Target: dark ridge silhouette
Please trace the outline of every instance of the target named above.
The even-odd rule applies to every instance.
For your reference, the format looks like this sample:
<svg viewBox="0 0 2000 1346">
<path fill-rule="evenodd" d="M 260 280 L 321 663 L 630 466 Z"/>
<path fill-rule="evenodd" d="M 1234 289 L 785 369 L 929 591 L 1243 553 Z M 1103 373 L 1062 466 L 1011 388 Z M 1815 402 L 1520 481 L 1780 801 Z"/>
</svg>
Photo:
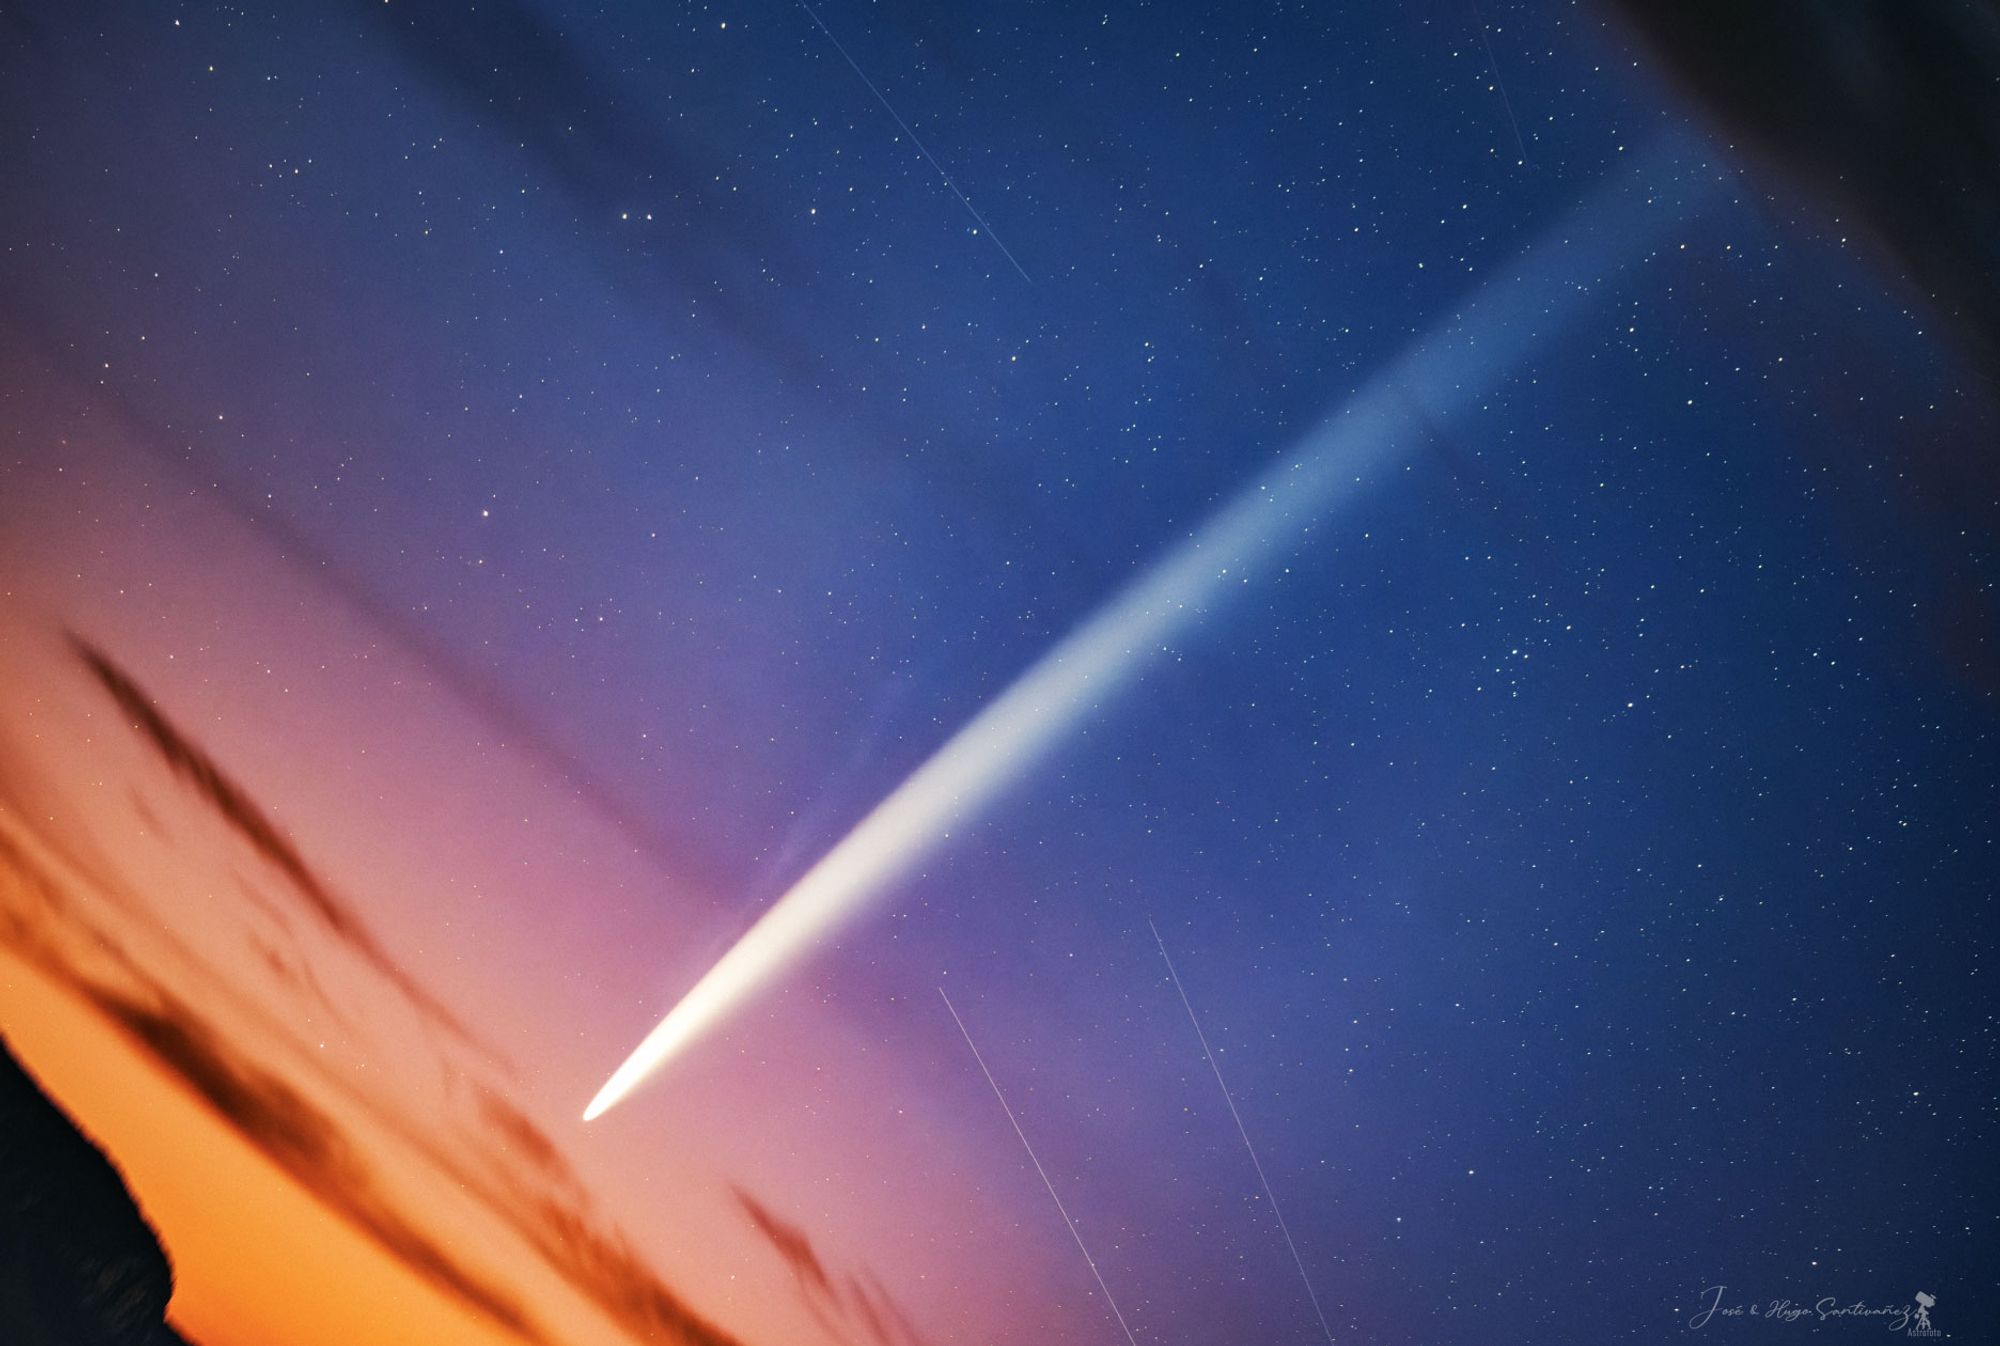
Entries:
<svg viewBox="0 0 2000 1346">
<path fill-rule="evenodd" d="M 288 1083 L 233 1051 L 214 1026 L 189 1006 L 157 988 L 147 1004 L 103 985 L 82 985 L 93 1006 L 203 1100 L 216 1113 L 325 1206 L 381 1246 L 432 1287 L 531 1344 L 550 1342 L 509 1291 L 464 1263 L 424 1231 L 382 1189 L 373 1166 L 353 1146 L 332 1116 Z"/>
<path fill-rule="evenodd" d="M 164 1321 L 174 1282 L 169 1258 L 112 1164 L 15 1059 L 0 1036 L 0 1341 L 9 1346 L 191 1346 Z"/>
<path fill-rule="evenodd" d="M 80 999 L 321 1204 L 443 1295 L 537 1346 L 553 1346 L 524 1303 L 427 1233 L 421 1211 L 402 1205 L 382 1182 L 364 1147 L 300 1085 L 247 1053 L 221 1024 L 139 965 L 113 931 L 96 924 L 85 903 L 10 839 L 7 815 L 0 813 L 0 941 Z M 705 1318 L 652 1268 L 618 1230 L 600 1223 L 579 1180 L 550 1136 L 500 1091 L 477 1083 L 478 1125 L 468 1133 L 451 1134 L 332 1073 L 309 1070 L 309 1077 L 370 1117 L 510 1230 L 560 1278 L 603 1311 L 632 1341 L 677 1346 L 744 1346 L 743 1341 Z M 229 814 L 232 827 L 252 819 L 291 854 L 298 854 L 244 792 L 158 713 L 142 691 L 101 653 L 90 671 L 102 683 L 107 671 L 119 679 L 113 697 L 178 772 L 193 776 L 205 800 Z M 311 964 L 301 954 L 271 946 L 290 972 L 311 975 Z M 240 876 L 236 889 L 252 904 L 267 900 Z M 11 766 L 0 743 L 0 785 Z M 125 916 L 157 920 L 136 905 Z M 21 1344 L 0 1332 L 0 1346 Z"/>
<path fill-rule="evenodd" d="M 1991 0 L 1860 0 L 1835 5 L 1803 0 L 1609 0 L 1691 101 L 1767 164 L 1860 222 L 1933 304 L 1951 316 L 1989 378 L 2000 374 L 2000 144 L 2000 7 Z"/>
<path fill-rule="evenodd" d="M 96 1012 L 323 1206 L 440 1293 L 535 1346 L 556 1346 L 510 1292 L 426 1233 L 418 1211 L 400 1204 L 379 1181 L 372 1162 L 331 1113 L 294 1084 L 244 1053 L 217 1023 L 142 969 L 110 933 L 92 925 L 81 903 L 14 843 L 0 815 L 0 940 Z M 521 1238 L 532 1253 L 624 1330 L 629 1340 L 667 1346 L 745 1346 L 740 1339 L 708 1321 L 652 1270 L 618 1231 L 599 1225 L 575 1176 L 548 1135 L 500 1093 L 484 1090 L 477 1138 L 446 1137 L 336 1076 L 321 1074 L 318 1080 L 363 1110 Z M 81 963 L 85 949 L 117 970 L 109 978 Z M 45 1346 L 44 1339 L 15 1340 L 0 1320 L 0 1346 Z"/>
</svg>

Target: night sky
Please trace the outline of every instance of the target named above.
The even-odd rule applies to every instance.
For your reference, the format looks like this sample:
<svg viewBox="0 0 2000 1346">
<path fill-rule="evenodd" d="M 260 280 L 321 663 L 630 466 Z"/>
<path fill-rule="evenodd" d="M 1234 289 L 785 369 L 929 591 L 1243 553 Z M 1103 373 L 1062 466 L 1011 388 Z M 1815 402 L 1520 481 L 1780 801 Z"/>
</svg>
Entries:
<svg viewBox="0 0 2000 1346">
<path fill-rule="evenodd" d="M 0 914 L 0 1029 L 125 1170 L 179 1268 L 176 1322 L 203 1346 L 669 1342 L 1205 1344 L 1869 1339 L 1923 1291 L 1961 1340 L 2000 1325 L 1993 1009 L 2000 403 L 1991 373 L 1856 222 L 1745 155 L 1591 5 L 1136 6 L 303 1 L 254 10 L 179 4 L 0 7 Z M 1279 512 L 1008 787 L 613 1113 L 583 1126 L 583 1104 L 654 1023 L 811 864 L 1047 652 L 1297 454 L 1340 487 Z M 574 1219 L 702 1320 L 635 1329 Z M 1772 1323 L 1763 1307 L 1831 1301 L 1885 1313 Z M 1718 1288 L 1761 1318 L 1695 1320 Z M 1340 435 L 1380 411 L 1366 453 Z"/>
</svg>

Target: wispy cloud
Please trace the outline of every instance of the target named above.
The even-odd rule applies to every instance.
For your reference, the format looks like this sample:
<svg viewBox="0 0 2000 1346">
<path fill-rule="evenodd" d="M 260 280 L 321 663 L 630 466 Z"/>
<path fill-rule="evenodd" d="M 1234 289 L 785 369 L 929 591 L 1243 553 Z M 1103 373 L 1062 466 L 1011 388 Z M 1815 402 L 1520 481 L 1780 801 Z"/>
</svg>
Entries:
<svg viewBox="0 0 2000 1346">
<path fill-rule="evenodd" d="M 332 1117 L 275 1074 L 258 1067 L 230 1046 L 211 1020 L 156 987 L 149 1003 L 90 981 L 77 980 L 74 987 L 158 1063 L 190 1087 L 212 1110 L 323 1204 L 347 1220 L 436 1289 L 531 1343 L 549 1340 L 521 1304 L 489 1275 L 475 1271 L 417 1226 L 386 1191 L 375 1167 L 365 1160 Z"/>
<path fill-rule="evenodd" d="M 833 1336 L 847 1341 L 850 1332 L 860 1332 L 879 1346 L 924 1346 L 908 1316 L 872 1272 L 832 1273 L 816 1252 L 811 1239 L 801 1227 L 781 1217 L 741 1187 L 731 1189 L 753 1225 L 792 1272 L 808 1308 Z"/>
<path fill-rule="evenodd" d="M 12 950 L 98 1012 L 166 1073 L 177 1079 L 250 1144 L 317 1199 L 439 1291 L 531 1343 L 548 1341 L 521 1306 L 491 1279 L 457 1259 L 398 1210 L 373 1167 L 348 1140 L 336 1120 L 306 1094 L 232 1045 L 214 1021 L 176 997 L 142 969 L 107 932 L 92 928 L 59 879 L 46 871 L 0 826 L 0 934 Z"/>
<path fill-rule="evenodd" d="M 393 985 L 424 1017 L 497 1060 L 499 1052 L 479 1039 L 462 1021 L 395 962 L 360 916 L 332 890 L 241 787 L 174 725 L 127 673 L 93 645 L 72 635 L 71 642 L 77 655 L 137 729 L 174 771 L 201 793 L 223 819 L 286 879 L 321 924 Z"/>
<path fill-rule="evenodd" d="M 426 1113 L 323 1065 L 271 1007 L 249 995 L 171 931 L 148 930 L 179 961 L 178 979 L 205 987 L 200 1009 L 130 951 L 114 921 L 169 924 L 136 893 L 121 893 L 111 906 L 79 901 L 66 881 L 34 857 L 44 853 L 67 865 L 74 852 L 9 830 L 28 826 L 29 811 L 0 809 L 0 939 L 95 1010 L 313 1197 L 449 1298 L 531 1343 L 551 1342 L 534 1313 L 496 1272 L 454 1253 L 402 1202 L 376 1156 L 380 1142 L 354 1131 L 323 1098 L 352 1109 L 418 1165 L 462 1193 L 560 1280 L 636 1341 L 684 1346 L 744 1346 L 740 1339 L 703 1317 L 599 1212 L 560 1147 L 474 1058 L 446 1053 L 438 1064 L 446 1079 L 469 1090 L 471 1112 Z M 352 906 L 339 898 L 247 791 L 164 713 L 136 679 L 100 649 L 75 641 L 83 666 L 175 776 L 194 786 L 194 797 L 284 879 L 273 892 L 246 880 L 222 887 L 270 922 L 270 935 L 248 934 L 250 949 L 275 986 L 321 1013 L 339 1010 L 285 912 L 300 910 L 434 1022 L 456 1027 L 458 1017 L 395 964 Z M 288 1050 L 282 1069 L 261 1057 L 223 1022 L 254 1024 Z M 37 779 L 0 746 L 0 773 L 21 789 L 37 789 Z M 72 881 L 120 886 L 107 861 L 98 861 Z"/>
</svg>

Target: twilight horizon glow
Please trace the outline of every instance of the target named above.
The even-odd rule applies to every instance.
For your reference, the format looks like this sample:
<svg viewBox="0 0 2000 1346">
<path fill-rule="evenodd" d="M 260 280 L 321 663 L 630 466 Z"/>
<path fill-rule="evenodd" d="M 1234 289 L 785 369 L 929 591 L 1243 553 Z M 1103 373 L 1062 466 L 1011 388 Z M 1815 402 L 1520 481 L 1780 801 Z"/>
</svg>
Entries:
<svg viewBox="0 0 2000 1346">
<path fill-rule="evenodd" d="M 1630 0 L 1554 5 L 642 5 L 631 0 L 160 7 L 21 0 L 0 15 L 0 722 L 0 1050 L 0 1187 L 26 1192 L 54 1173 L 7 1120 L 41 1093 L 120 1174 L 163 1262 L 132 1287 L 148 1346 L 1297 1346 L 1486 1346 L 1587 1328 L 1605 1346 L 1651 1346 L 1728 1291 L 1926 1305 L 1946 1335 L 2000 1318 L 1982 1237 L 2000 1190 L 1969 1157 L 2000 1146 L 1987 1018 L 2000 774 L 2000 284 L 1991 273 L 2000 64 L 1952 0 L 1704 8 Z M 51 1291 L 108 1303 L 87 1199 L 0 1209 L 0 1341 L 130 1346 L 50 1326 Z"/>
</svg>

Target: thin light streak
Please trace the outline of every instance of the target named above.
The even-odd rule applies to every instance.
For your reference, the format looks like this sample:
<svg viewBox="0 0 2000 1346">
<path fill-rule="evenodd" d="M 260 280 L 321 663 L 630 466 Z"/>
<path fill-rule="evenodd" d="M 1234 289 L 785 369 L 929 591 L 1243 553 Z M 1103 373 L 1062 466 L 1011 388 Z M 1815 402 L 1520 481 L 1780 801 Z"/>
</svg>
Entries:
<svg viewBox="0 0 2000 1346">
<path fill-rule="evenodd" d="M 1471 0 L 1472 9 L 1496 89 L 1499 94 L 1517 145 L 1520 163 L 1526 164 L 1525 143 L 1492 46 L 1488 30 L 1477 0 Z"/>
<path fill-rule="evenodd" d="M 972 1052 L 980 1068 L 1043 1182 L 1098 1284 L 1100 1289 L 1131 1346 L 1136 1346 L 1136 1339 L 1109 1291 L 1097 1266 L 1090 1254 L 1046 1171 L 1041 1164 L 1012 1110 L 958 1013 L 941 985 L 937 991 Z"/>
<path fill-rule="evenodd" d="M 1024 280 L 1032 284 L 1032 279 L 990 225 L 960 189 L 950 175 L 896 110 L 886 97 L 806 0 L 797 0 L 802 8 L 929 163 L 966 210 Z"/>
<path fill-rule="evenodd" d="M 1202 1028 L 1157 928 L 1149 918 L 1148 925 L 1154 936 L 1172 981 L 1194 1028 L 1206 1059 L 1214 1075 L 1308 1294 L 1315 1314 L 1329 1344 L 1335 1341 L 1302 1258 L 1249 1135 Z"/>
</svg>

